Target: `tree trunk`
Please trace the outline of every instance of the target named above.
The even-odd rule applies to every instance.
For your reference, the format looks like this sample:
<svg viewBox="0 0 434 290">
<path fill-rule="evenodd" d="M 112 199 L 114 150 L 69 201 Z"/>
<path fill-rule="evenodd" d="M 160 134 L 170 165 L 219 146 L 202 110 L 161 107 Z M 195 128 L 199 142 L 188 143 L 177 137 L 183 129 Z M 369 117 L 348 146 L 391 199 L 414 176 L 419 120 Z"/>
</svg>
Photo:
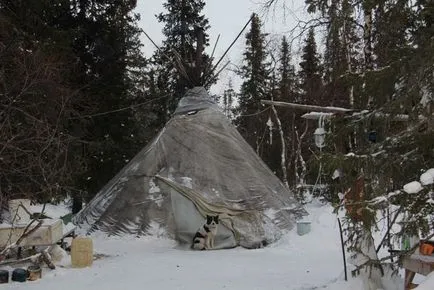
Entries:
<svg viewBox="0 0 434 290">
<path fill-rule="evenodd" d="M 83 201 L 81 196 L 77 194 L 75 194 L 72 199 L 72 213 L 73 215 L 79 212 L 82 208 Z"/>
<path fill-rule="evenodd" d="M 281 122 L 278 116 L 277 111 L 273 105 L 272 109 L 277 121 L 279 133 L 281 141 L 281 156 L 280 160 L 281 160 L 282 180 L 286 187 L 289 188 L 289 186 L 287 178 L 286 157 L 286 146 Z"/>
<path fill-rule="evenodd" d="M 365 71 L 370 71 L 373 69 L 372 54 L 372 9 L 371 4 L 366 0 L 363 5 L 364 13 L 364 51 L 365 67 Z M 372 94 L 368 90 L 367 101 L 367 109 L 371 109 L 373 105 L 373 98 Z M 365 79 L 364 88 L 369 85 Z"/>
</svg>

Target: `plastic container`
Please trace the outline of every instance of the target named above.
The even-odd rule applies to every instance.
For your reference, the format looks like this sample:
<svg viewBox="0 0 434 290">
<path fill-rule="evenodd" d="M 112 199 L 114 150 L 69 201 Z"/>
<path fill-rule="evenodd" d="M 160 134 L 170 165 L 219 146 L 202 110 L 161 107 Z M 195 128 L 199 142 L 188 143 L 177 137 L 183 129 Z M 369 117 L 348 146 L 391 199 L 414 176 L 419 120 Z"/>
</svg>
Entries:
<svg viewBox="0 0 434 290">
<path fill-rule="evenodd" d="M 9 201 L 9 210 L 11 217 L 11 223 L 14 224 L 26 224 L 30 222 L 30 216 L 26 211 L 20 204 L 22 204 L 29 212 L 30 210 L 30 200 L 28 199 L 13 199 Z"/>
<path fill-rule="evenodd" d="M 93 262 L 93 243 L 91 238 L 87 237 L 77 237 L 72 240 L 71 247 L 71 261 L 72 267 L 76 268 L 80 268 L 87 267 L 91 266 Z"/>
<path fill-rule="evenodd" d="M 10 283 L 9 282 L 9 271 L 5 270 L 0 270 L 0 284 Z"/>
<path fill-rule="evenodd" d="M 297 234 L 301 236 L 306 234 L 310 232 L 311 230 L 311 222 L 309 221 L 298 221 L 297 224 Z"/>
<path fill-rule="evenodd" d="M 430 241 L 421 241 L 419 247 L 419 251 L 421 255 L 425 255 L 430 256 L 433 254 L 434 250 L 434 242 Z"/>
<path fill-rule="evenodd" d="M 24 269 L 20 268 L 17 268 L 13 270 L 12 277 L 12 281 L 19 282 L 26 282 L 28 276 L 28 272 Z"/>
<path fill-rule="evenodd" d="M 417 244 L 418 244 L 420 240 L 418 236 L 412 235 L 412 236 L 405 234 L 404 234 L 401 239 L 401 250 L 406 251 L 410 250 L 412 248 Z M 417 254 L 419 254 L 419 247 L 418 247 L 415 252 Z"/>
</svg>

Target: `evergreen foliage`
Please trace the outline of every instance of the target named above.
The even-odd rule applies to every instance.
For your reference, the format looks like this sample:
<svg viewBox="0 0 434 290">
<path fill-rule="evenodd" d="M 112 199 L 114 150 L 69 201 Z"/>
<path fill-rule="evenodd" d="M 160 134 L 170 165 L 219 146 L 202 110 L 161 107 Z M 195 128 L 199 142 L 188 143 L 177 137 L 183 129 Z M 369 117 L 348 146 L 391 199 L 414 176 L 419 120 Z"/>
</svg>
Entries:
<svg viewBox="0 0 434 290">
<path fill-rule="evenodd" d="M 98 1 L 82 0 L 74 3 L 71 13 L 75 16 L 77 35 L 73 45 L 74 51 L 79 58 L 80 71 L 77 77 L 76 82 L 85 86 L 83 93 L 97 105 L 87 112 L 91 117 L 87 129 L 87 133 L 83 138 L 86 142 L 84 154 L 88 157 L 88 172 L 83 176 L 82 180 L 91 197 L 119 171 L 138 151 L 144 144 L 135 137 L 140 133 L 132 109 L 116 110 L 129 107 L 140 100 L 141 91 L 136 89 L 135 84 L 137 73 L 145 63 L 140 54 L 140 44 L 138 38 L 140 32 L 137 26 L 138 16 L 131 13 L 135 6 L 135 1 Z"/>
<path fill-rule="evenodd" d="M 47 141 L 49 146 L 54 146 L 53 139 L 69 136 L 65 149 L 58 148 L 59 153 L 64 152 L 63 167 L 71 167 L 68 178 L 64 179 L 56 174 L 61 174 L 60 170 L 44 182 L 63 189 L 61 193 L 54 195 L 72 195 L 76 197 L 92 197 L 138 150 L 143 143 L 135 138 L 140 130 L 135 119 L 141 112 L 131 110 L 141 99 L 142 90 L 139 86 L 140 74 L 146 63 L 140 53 L 139 30 L 137 26 L 138 16 L 133 14 L 134 1 L 93 1 L 89 0 L 71 1 L 66 0 L 48 1 L 15 1 L 1 0 L 0 11 L 6 27 L 12 27 L 13 33 L 9 32 L 1 42 L 6 43 L 14 36 L 13 45 L 16 49 L 13 53 L 9 45 L 4 45 L 5 53 L 12 53 L 11 60 L 27 65 L 14 70 L 3 70 L 2 78 L 15 81 L 18 88 L 20 81 L 33 84 L 30 95 L 41 100 L 32 104 L 32 112 L 27 111 L 30 100 L 16 103 L 21 115 L 34 116 L 41 114 L 47 117 L 53 129 L 51 137 L 40 135 L 40 140 Z M 54 197 L 48 190 L 41 190 L 42 183 L 33 178 L 34 188 L 22 189 L 29 198 Z M 34 75 L 26 79 L 10 78 L 15 74 L 23 74 L 20 70 L 35 70 L 30 64 L 34 67 L 46 68 L 43 75 Z M 2 95 L 2 101 L 8 102 L 12 98 L 24 97 L 18 92 L 9 91 Z M 33 174 L 26 174 L 30 178 L 38 175 L 42 176 L 47 174 L 47 168 L 33 168 Z M 21 133 L 25 141 L 32 137 L 32 129 L 26 129 Z M 21 160 L 21 165 L 25 168 L 34 163 L 34 159 Z M 54 160 L 55 153 L 49 154 L 44 146 L 38 157 L 47 154 Z M 47 86 L 40 88 L 49 80 L 52 84 L 52 91 L 47 92 Z M 54 172 L 60 164 L 46 163 Z M 15 194 L 15 190 L 8 190 L 5 197 L 9 198 Z M 12 135 L 5 137 L 8 142 L 14 139 Z M 5 190 L 6 186 L 3 180 L 1 188 Z M 49 113 L 51 104 L 54 112 Z M 25 51 L 27 55 L 18 51 Z"/>
<path fill-rule="evenodd" d="M 162 115 L 163 119 L 158 120 L 162 125 L 166 122 L 175 109 L 180 99 L 184 94 L 188 88 L 200 85 L 205 85 L 205 78 L 209 76 L 212 61 L 208 55 L 203 51 L 198 51 L 197 46 L 199 42 L 203 42 L 203 48 L 209 46 L 209 37 L 206 31 L 210 28 L 208 20 L 202 13 L 205 3 L 203 0 L 168 0 L 163 5 L 166 11 L 157 16 L 158 21 L 164 23 L 163 34 L 165 37 L 162 47 L 154 54 L 153 59 L 152 76 L 153 86 L 158 89 L 157 95 L 163 99 L 160 106 L 154 109 Z M 180 65 L 185 70 L 185 74 L 180 73 Z M 214 82 L 211 81 L 207 87 Z M 198 64 L 196 60 L 200 60 Z"/>
<path fill-rule="evenodd" d="M 354 188 L 355 181 L 360 175 L 364 177 L 363 198 L 358 204 L 360 218 L 354 219 L 353 215 L 347 214 L 348 248 L 353 254 L 361 253 L 366 235 L 376 228 L 379 212 L 383 214 L 383 218 L 390 214 L 390 218 L 398 212 L 405 225 L 397 235 L 392 234 L 382 246 L 390 246 L 405 235 L 417 233 L 422 238 L 433 232 L 434 226 L 427 217 L 434 215 L 434 209 L 431 202 L 432 186 L 428 185 L 416 194 L 407 194 L 402 187 L 407 183 L 418 179 L 423 171 L 434 167 L 434 140 L 432 107 L 433 99 L 432 93 L 434 60 L 432 56 L 434 51 L 432 42 L 426 41 L 432 33 L 432 21 L 426 21 L 427 3 L 415 3 L 408 1 L 362 1 L 362 3 L 346 1 L 333 1 L 330 7 L 321 2 L 309 2 L 311 11 L 321 11 L 321 15 L 330 19 L 326 37 L 325 74 L 327 86 L 339 87 L 341 79 L 345 80 L 344 90 L 340 90 L 339 95 L 355 107 L 365 112 L 349 117 L 336 117 L 329 126 L 330 130 L 326 150 L 320 159 L 327 182 L 331 188 L 323 197 L 339 206 L 342 201 L 336 193 L 346 193 L 349 188 Z M 338 50 L 347 47 L 346 41 L 351 40 L 357 45 L 362 42 L 353 36 L 363 34 L 363 50 L 350 50 L 351 56 L 344 58 Z M 347 33 L 343 33 L 347 28 L 342 21 L 348 17 L 357 25 Z M 340 5 L 345 8 L 342 12 L 343 18 L 337 17 L 338 13 L 334 9 Z M 365 266 L 381 265 L 380 261 L 371 259 Z M 363 11 L 364 19 L 355 17 L 356 10 Z M 347 61 L 347 69 L 333 60 Z M 318 161 L 311 159 L 311 168 L 318 168 Z M 331 179 L 337 169 L 342 173 L 339 178 Z M 346 198 L 346 204 L 354 202 Z M 421 34 L 423 41 L 418 41 Z"/>
<path fill-rule="evenodd" d="M 84 158 L 79 154 L 81 145 L 74 131 L 74 125 L 84 124 L 80 121 L 74 122 L 70 121 L 79 116 L 81 108 L 88 108 L 88 104 L 83 103 L 84 98 L 71 81 L 76 68 L 72 53 L 68 31 L 58 29 L 51 24 L 64 16 L 68 7 L 64 1 L 60 1 L 59 5 L 51 6 L 50 1 L 0 1 L 0 149 L 0 200 L 3 205 L 9 198 L 30 198 L 41 201 L 61 198 L 78 189 L 74 182 L 84 171 Z"/>
<path fill-rule="evenodd" d="M 299 74 L 301 85 L 302 92 L 304 101 L 310 104 L 319 105 L 324 105 L 324 97 L 322 93 L 322 88 L 321 67 L 320 60 L 317 52 L 317 48 L 314 29 L 310 27 L 303 49 L 302 60 L 300 63 L 300 69 Z"/>
<path fill-rule="evenodd" d="M 292 64 L 291 53 L 291 49 L 288 42 L 287 38 L 283 35 L 280 47 L 279 60 L 277 71 L 278 73 L 278 83 L 279 94 L 275 100 L 290 102 L 295 102 L 299 98 L 297 88 L 297 78 L 294 65 Z"/>
<path fill-rule="evenodd" d="M 243 54 L 244 58 L 243 64 L 240 70 L 240 75 L 243 79 L 239 96 L 239 107 L 237 111 L 237 116 L 235 123 L 241 134 L 257 153 L 262 156 L 264 143 L 263 143 L 266 131 L 266 124 L 267 116 L 261 112 L 263 109 L 260 102 L 261 99 L 267 99 L 270 87 L 269 74 L 269 69 L 267 61 L 267 56 L 265 46 L 265 35 L 261 30 L 261 22 L 257 14 L 253 14 L 249 32 L 246 35 L 246 49 Z"/>
</svg>

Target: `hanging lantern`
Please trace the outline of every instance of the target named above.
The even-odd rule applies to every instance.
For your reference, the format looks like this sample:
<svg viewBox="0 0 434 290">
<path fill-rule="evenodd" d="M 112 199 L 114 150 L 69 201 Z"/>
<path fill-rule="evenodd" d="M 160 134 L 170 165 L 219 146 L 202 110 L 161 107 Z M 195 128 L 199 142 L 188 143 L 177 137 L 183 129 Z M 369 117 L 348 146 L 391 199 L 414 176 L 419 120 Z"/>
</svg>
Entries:
<svg viewBox="0 0 434 290">
<path fill-rule="evenodd" d="M 320 127 L 316 129 L 314 133 L 315 145 L 319 148 L 323 148 L 325 145 L 325 132 L 324 128 Z"/>
<path fill-rule="evenodd" d="M 315 145 L 320 149 L 324 147 L 325 147 L 325 136 L 326 132 L 324 128 L 324 115 L 320 115 L 319 118 L 318 124 L 318 128 L 315 130 L 314 135 Z"/>
</svg>

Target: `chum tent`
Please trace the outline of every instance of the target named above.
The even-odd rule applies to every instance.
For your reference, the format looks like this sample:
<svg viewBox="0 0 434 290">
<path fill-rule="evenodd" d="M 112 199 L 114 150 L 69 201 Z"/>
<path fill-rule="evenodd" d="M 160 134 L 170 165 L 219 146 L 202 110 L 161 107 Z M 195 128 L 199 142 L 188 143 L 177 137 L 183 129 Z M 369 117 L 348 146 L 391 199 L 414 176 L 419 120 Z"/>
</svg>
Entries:
<svg viewBox="0 0 434 290">
<path fill-rule="evenodd" d="M 113 235 L 131 234 L 138 235 L 165 235 L 176 240 L 182 245 L 190 245 L 196 231 L 203 223 L 207 214 L 218 214 L 221 220 L 215 243 L 215 248 L 226 248 L 238 246 L 249 248 L 256 248 L 276 241 L 284 231 L 293 229 L 296 220 L 306 213 L 298 203 L 292 194 L 265 164 L 221 111 L 203 87 L 196 87 L 189 90 L 180 101 L 174 114 L 155 139 L 140 152 L 109 182 L 96 195 L 74 218 L 74 223 L 87 234 L 97 230 Z"/>
</svg>

